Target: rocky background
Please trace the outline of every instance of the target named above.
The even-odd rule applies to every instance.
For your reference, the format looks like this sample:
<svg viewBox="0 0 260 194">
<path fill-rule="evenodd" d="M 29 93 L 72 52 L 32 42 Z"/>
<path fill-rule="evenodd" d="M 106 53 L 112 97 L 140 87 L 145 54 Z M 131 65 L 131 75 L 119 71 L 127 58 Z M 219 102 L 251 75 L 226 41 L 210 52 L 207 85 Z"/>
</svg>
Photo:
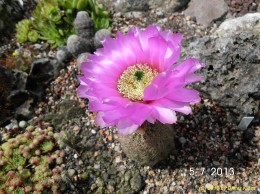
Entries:
<svg viewBox="0 0 260 194">
<path fill-rule="evenodd" d="M 24 130 L 27 125 L 38 125 L 43 122 L 49 123 L 58 131 L 64 131 L 69 138 L 64 140 L 66 144 L 65 151 L 65 160 L 63 164 L 63 180 L 67 186 L 66 193 L 203 193 L 202 187 L 209 190 L 214 186 L 255 187 L 250 193 L 260 193 L 259 162 L 260 136 L 259 118 L 260 82 L 260 24 L 259 1 L 253 0 L 176 0 L 172 1 L 154 0 L 111 0 L 107 1 L 99 0 L 110 10 L 113 20 L 111 31 L 106 30 L 94 31 L 92 20 L 86 12 L 79 12 L 75 21 L 74 25 L 78 33 L 69 37 L 67 44 L 57 49 L 50 49 L 46 44 L 18 45 L 14 39 L 10 40 L 13 35 L 14 26 L 17 21 L 26 16 L 34 5 L 34 1 L 23 1 L 23 5 L 17 1 L 0 1 L 0 34 L 2 38 L 0 52 L 0 124 L 3 128 L 0 133 L 0 137 L 14 129 Z M 173 31 L 183 33 L 184 38 L 183 42 L 182 59 L 189 57 L 197 57 L 207 65 L 201 72 L 205 78 L 203 82 L 191 86 L 202 92 L 202 103 L 193 107 L 193 114 L 187 116 L 179 115 L 179 121 L 173 126 L 176 131 L 176 150 L 164 161 L 153 167 L 142 166 L 128 159 L 122 152 L 115 128 L 100 129 L 93 123 L 94 115 L 87 110 L 87 101 L 78 98 L 76 94 L 77 82 L 76 75 L 80 74 L 79 67 L 95 49 L 101 46 L 100 42 L 106 35 L 115 36 L 117 30 L 125 33 L 134 26 L 144 28 L 151 24 L 156 24 Z M 5 54 L 18 50 L 24 62 L 29 63 L 29 69 L 25 72 L 20 70 Z M 238 129 L 237 125 L 243 116 L 255 116 L 252 124 L 244 131 Z M 212 173 L 213 168 L 227 168 L 228 172 L 221 175 Z M 232 193 L 227 190 L 220 193 Z M 234 175 L 229 174 L 234 169 Z"/>
</svg>

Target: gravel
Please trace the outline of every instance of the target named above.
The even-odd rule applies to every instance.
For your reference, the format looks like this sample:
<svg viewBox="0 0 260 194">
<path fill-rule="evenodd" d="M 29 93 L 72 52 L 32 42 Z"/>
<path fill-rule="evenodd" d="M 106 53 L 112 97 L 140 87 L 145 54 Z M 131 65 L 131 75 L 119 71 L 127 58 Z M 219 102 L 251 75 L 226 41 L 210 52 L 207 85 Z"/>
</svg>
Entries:
<svg viewBox="0 0 260 194">
<path fill-rule="evenodd" d="M 69 98 L 78 102 L 80 108 L 86 112 L 63 123 L 61 129 L 69 134 L 70 143 L 67 142 L 66 151 L 66 159 L 64 164 L 71 178 L 69 185 L 73 185 L 67 193 L 180 193 L 202 193 L 203 189 L 212 189 L 222 186 L 222 193 L 228 193 L 227 188 L 233 185 L 234 189 L 242 186 L 254 189 L 251 193 L 257 193 L 257 189 L 260 185 L 259 170 L 260 127 L 255 124 L 250 126 L 246 131 L 237 130 L 237 124 L 229 121 L 230 112 L 220 107 L 214 102 L 204 97 L 201 104 L 193 106 L 193 114 L 188 116 L 178 115 L 180 119 L 174 126 L 176 133 L 176 149 L 174 154 L 154 167 L 142 166 L 128 159 L 122 151 L 119 143 L 116 129 L 112 127 L 101 129 L 94 124 L 94 114 L 88 112 L 86 101 L 77 98 L 76 91 L 77 82 L 75 77 L 79 72 L 77 69 L 76 62 L 71 62 L 68 68 L 61 71 L 60 76 L 52 83 L 45 101 L 38 110 L 39 115 L 49 112 L 60 113 L 57 107 L 65 98 Z M 75 170 L 72 176 L 71 168 Z"/>
</svg>

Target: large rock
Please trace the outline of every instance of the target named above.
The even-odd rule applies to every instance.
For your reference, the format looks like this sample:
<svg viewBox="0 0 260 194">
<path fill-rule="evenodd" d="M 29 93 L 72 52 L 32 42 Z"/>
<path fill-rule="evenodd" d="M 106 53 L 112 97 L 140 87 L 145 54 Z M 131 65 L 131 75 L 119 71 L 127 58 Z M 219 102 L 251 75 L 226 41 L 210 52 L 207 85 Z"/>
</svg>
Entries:
<svg viewBox="0 0 260 194">
<path fill-rule="evenodd" d="M 6 121 L 13 114 L 14 110 L 28 99 L 29 95 L 27 91 L 25 89 L 26 86 L 27 74 L 19 71 L 7 69 L 3 67 L 0 66 L 0 125 Z"/>
<path fill-rule="evenodd" d="M 46 58 L 42 58 L 33 62 L 29 75 L 27 79 L 26 88 L 31 94 L 33 96 L 39 99 L 43 97 L 45 90 L 46 86 L 58 75 L 59 71 L 62 67 L 60 63 L 55 59 Z"/>
<path fill-rule="evenodd" d="M 184 12 L 184 14 L 189 16 L 196 17 L 197 22 L 199 23 L 207 26 L 208 25 L 212 22 L 221 18 L 226 15 L 228 11 L 228 7 L 225 1 L 226 0 L 191 0 L 191 1 L 188 6 L 188 7 Z"/>
<path fill-rule="evenodd" d="M 203 71 L 205 82 L 194 87 L 209 95 L 214 100 L 225 108 L 229 108 L 235 115 L 239 115 L 239 117 L 247 115 L 256 115 L 259 111 L 260 89 L 260 81 L 259 77 L 260 73 L 260 35 L 254 32 L 260 27 L 256 24 L 255 26 L 256 16 L 259 17 L 259 13 L 246 15 L 242 18 L 238 18 L 233 20 L 229 20 L 223 23 L 219 28 L 216 33 L 209 37 L 201 38 L 190 44 L 188 48 L 184 48 L 185 57 L 190 56 L 202 59 L 202 60 L 207 66 Z M 247 23 L 243 24 L 243 28 L 234 27 L 235 24 L 240 24 L 241 20 Z"/>
<path fill-rule="evenodd" d="M 182 8 L 186 6 L 189 2 L 191 0 L 149 0 L 148 3 L 151 9 L 161 8 L 165 13 L 169 12 L 171 13 L 177 11 Z"/>
<path fill-rule="evenodd" d="M 55 59 L 47 58 L 42 58 L 33 62 L 29 74 L 25 73 L 21 71 L 7 69 L 0 66 L 0 126 L 9 119 L 13 117 L 17 119 L 30 119 L 33 113 L 33 105 L 37 100 L 41 100 L 44 96 L 45 90 L 48 85 L 58 74 L 63 65 Z"/>
<path fill-rule="evenodd" d="M 11 37 L 10 35 L 14 32 L 16 23 L 23 18 L 23 8 L 19 3 L 18 1 L 2 0 L 0 0 L 0 11 L 1 15 L 0 20 L 0 46 L 2 41 L 1 41 L 3 37 Z"/>
<path fill-rule="evenodd" d="M 244 31 L 245 33 L 245 31 L 258 35 L 260 34 L 260 13 L 250 13 L 243 16 L 244 17 L 240 17 L 233 19 L 229 19 L 225 21 L 221 24 L 216 32 L 219 36 L 224 37 L 229 37 Z"/>
</svg>

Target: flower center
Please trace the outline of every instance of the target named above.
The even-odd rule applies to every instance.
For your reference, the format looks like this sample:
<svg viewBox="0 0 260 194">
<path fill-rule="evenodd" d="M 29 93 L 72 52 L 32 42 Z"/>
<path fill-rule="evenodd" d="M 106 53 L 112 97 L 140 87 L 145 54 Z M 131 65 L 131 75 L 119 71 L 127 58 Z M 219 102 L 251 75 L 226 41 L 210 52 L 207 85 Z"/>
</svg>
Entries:
<svg viewBox="0 0 260 194">
<path fill-rule="evenodd" d="M 143 99 L 144 93 L 144 89 L 151 83 L 153 79 L 158 73 L 157 71 L 153 69 L 149 66 L 144 64 L 137 64 L 127 68 L 122 74 L 119 79 L 117 85 L 118 91 L 125 97 L 130 99 L 134 101 L 140 101 Z"/>
</svg>

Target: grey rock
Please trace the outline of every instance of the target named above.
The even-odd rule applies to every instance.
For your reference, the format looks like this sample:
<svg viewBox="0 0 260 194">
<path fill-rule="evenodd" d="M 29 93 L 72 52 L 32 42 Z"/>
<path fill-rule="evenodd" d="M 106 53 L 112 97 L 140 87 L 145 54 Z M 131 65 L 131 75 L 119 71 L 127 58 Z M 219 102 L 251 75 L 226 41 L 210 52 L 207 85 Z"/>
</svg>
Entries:
<svg viewBox="0 0 260 194">
<path fill-rule="evenodd" d="M 156 14 L 157 16 L 162 18 L 163 16 L 164 18 L 164 11 L 163 13 L 162 9 L 157 9 Z"/>
<path fill-rule="evenodd" d="M 63 66 L 55 59 L 46 58 L 42 58 L 33 62 L 30 71 L 26 84 L 26 90 L 27 90 L 35 97 L 39 99 L 41 99 L 43 96 L 46 87 L 50 82 L 52 80 L 58 75 L 59 71 Z"/>
<path fill-rule="evenodd" d="M 11 102 L 16 103 L 14 104 L 20 105 L 24 102 L 29 99 L 29 95 L 30 96 L 28 91 L 24 90 L 13 90 L 13 92 L 12 90 L 7 98 L 8 101 Z"/>
<path fill-rule="evenodd" d="M 86 52 L 87 53 L 83 53 L 78 56 L 77 61 L 77 67 L 80 69 L 82 63 L 86 61 L 87 61 L 88 57 L 90 53 Z"/>
<path fill-rule="evenodd" d="M 148 3 L 151 9 L 155 9 L 160 8 L 162 9 L 164 13 L 171 13 L 175 12 L 184 7 L 188 4 L 190 0 L 151 0 L 149 1 L 148 2 Z"/>
<path fill-rule="evenodd" d="M 98 30 L 95 34 L 94 39 L 94 44 L 95 48 L 99 48 L 102 47 L 101 41 L 104 40 L 105 37 L 110 36 L 111 36 L 111 31 L 107 29 L 102 29 Z"/>
<path fill-rule="evenodd" d="M 17 22 L 23 18 L 23 9 L 18 2 L 19 1 L 14 1 L 0 0 L 0 8 L 1 12 L 0 23 L 0 44 L 1 46 L 2 38 L 11 38 L 12 33 L 15 31 L 15 26 Z"/>
<path fill-rule="evenodd" d="M 181 137 L 180 136 L 179 141 L 181 144 L 185 144 L 187 140 L 183 137 Z"/>
<path fill-rule="evenodd" d="M 78 33 L 78 37 L 79 36 L 83 38 L 89 39 L 93 37 L 94 35 L 94 23 L 92 19 L 90 18 L 89 14 L 85 11 L 82 11 L 78 12 L 76 17 L 73 23 L 73 24 L 75 28 Z"/>
<path fill-rule="evenodd" d="M 132 179 L 131 177 L 130 183 L 132 190 L 134 190 L 136 192 L 140 191 L 142 187 L 144 184 L 144 183 L 141 176 L 139 175 L 141 174 L 136 173 L 138 174 L 134 174 L 133 177 Z"/>
<path fill-rule="evenodd" d="M 242 28 L 234 28 L 231 33 L 229 28 L 220 27 L 215 34 L 210 37 L 201 38 L 190 44 L 188 48 L 184 49 L 184 55 L 199 58 L 208 66 L 202 70 L 206 81 L 199 84 L 194 85 L 194 87 L 206 94 L 220 105 L 234 113 L 234 118 L 238 122 L 242 116 L 256 115 L 259 111 L 260 89 L 260 81 L 259 77 L 260 73 L 260 36 L 255 34 L 255 28 L 253 28 L 255 20 L 251 20 L 252 23 L 248 23 Z M 235 20 L 239 21 L 243 20 L 249 16 L 247 15 L 242 18 L 238 18 Z"/>
<path fill-rule="evenodd" d="M 75 57 L 76 57 L 80 54 L 86 52 L 91 52 L 93 49 L 93 40 L 91 39 L 87 40 L 80 37 L 76 35 L 72 35 L 68 38 L 67 43 L 67 47 L 69 52 Z"/>
<path fill-rule="evenodd" d="M 69 121 L 75 120 L 75 122 L 79 122 L 80 121 L 76 119 L 79 119 L 81 117 L 84 112 L 84 110 L 79 106 L 78 102 L 73 100 L 64 99 L 57 104 L 57 109 L 55 112 L 51 112 L 46 114 L 41 115 L 40 119 L 45 120 L 43 121 L 49 122 L 56 126 L 56 128 L 61 128 Z M 95 143 L 90 140 L 86 141 L 83 146 L 82 144 L 81 147 L 82 148 L 88 146 L 93 146 L 93 144 Z M 79 141 L 75 139 L 79 138 L 75 136 L 75 138 L 71 137 L 70 136 L 70 141 L 74 141 L 77 142 Z M 87 137 L 86 135 L 85 138 Z"/>
<path fill-rule="evenodd" d="M 13 113 L 17 107 L 24 103 L 28 98 L 29 96 L 28 91 L 25 90 L 26 86 L 27 78 L 28 75 L 25 73 L 20 71 L 7 69 L 1 66 L 0 67 L 0 118 L 0 125 L 6 121 L 7 121 L 9 117 L 13 115 Z"/>
<path fill-rule="evenodd" d="M 127 183 L 129 181 L 132 176 L 131 173 L 131 171 L 127 171 L 124 176 L 124 179 Z"/>
<path fill-rule="evenodd" d="M 63 63 L 69 62 L 72 58 L 73 57 L 71 53 L 69 52 L 67 47 L 66 46 L 62 46 L 58 48 L 56 55 L 57 60 L 60 62 L 65 62 Z"/>
<path fill-rule="evenodd" d="M 216 20 L 220 19 L 226 15 L 228 11 L 228 7 L 225 1 L 226 0 L 210 0 L 212 1 L 204 0 L 191 0 L 191 1 L 188 6 L 188 7 L 184 12 L 185 15 L 189 16 L 196 17 L 197 22 L 206 26 L 208 26 L 210 23 L 215 21 Z"/>
<path fill-rule="evenodd" d="M 32 117 L 34 113 L 33 111 L 32 100 L 28 100 L 25 102 L 15 110 L 15 117 L 18 119 L 23 119 L 27 120 L 31 118 L 32 118 Z"/>
<path fill-rule="evenodd" d="M 233 19 L 229 19 L 223 22 L 219 27 L 216 32 L 216 34 L 222 37 L 229 37 L 239 33 L 243 31 L 246 32 L 244 31 L 250 32 L 256 35 L 259 35 L 260 33 L 260 22 L 259 24 L 260 17 L 260 13 L 249 13 L 241 17 L 240 17 Z"/>
<path fill-rule="evenodd" d="M 76 170 L 74 169 L 68 169 L 68 171 L 67 171 L 70 178 L 73 178 L 74 174 L 75 176 Z"/>
<path fill-rule="evenodd" d="M 149 8 L 149 6 L 146 0 L 114 0 L 115 8 L 115 10 L 119 12 L 124 13 L 132 11 L 147 11 Z"/>
<path fill-rule="evenodd" d="M 130 18 L 139 18 L 143 17 L 143 13 L 145 12 L 139 11 L 129 11 L 131 12 L 127 12 L 123 15 L 125 15 L 125 17 Z"/>
</svg>

